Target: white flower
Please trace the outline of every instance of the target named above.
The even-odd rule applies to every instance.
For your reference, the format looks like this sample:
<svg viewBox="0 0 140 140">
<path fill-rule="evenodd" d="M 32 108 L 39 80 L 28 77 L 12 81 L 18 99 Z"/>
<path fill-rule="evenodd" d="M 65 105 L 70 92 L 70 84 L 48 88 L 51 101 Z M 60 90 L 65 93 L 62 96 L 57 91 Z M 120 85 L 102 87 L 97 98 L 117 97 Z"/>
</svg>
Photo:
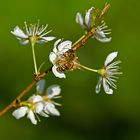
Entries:
<svg viewBox="0 0 140 140">
<path fill-rule="evenodd" d="M 23 117 L 27 114 L 27 118 L 35 125 L 37 124 L 36 115 L 37 117 L 37 118 L 40 122 L 38 115 L 45 117 L 49 117 L 49 115 L 59 116 L 60 115 L 59 111 L 55 108 L 55 105 L 59 105 L 59 106 L 61 105 L 57 103 L 52 100 L 52 99 L 59 98 L 61 97 L 59 96 L 61 91 L 60 87 L 57 85 L 51 85 L 46 91 L 46 95 L 44 96 L 39 95 L 35 95 L 31 96 L 28 100 L 20 103 L 21 107 L 20 107 L 13 112 L 12 115 L 17 119 L 19 119 Z M 37 84 L 37 93 L 39 93 L 39 94 L 44 92 L 45 84 L 45 80 L 40 80 Z"/>
<path fill-rule="evenodd" d="M 16 36 L 16 37 L 19 41 L 21 44 L 25 45 L 29 43 L 30 42 L 36 44 L 34 43 L 38 43 L 40 44 L 45 43 L 49 41 L 51 41 L 55 39 L 55 37 L 49 36 L 51 37 L 46 36 L 47 34 L 51 32 L 52 31 L 46 31 L 48 25 L 43 26 L 45 25 L 40 26 L 39 24 L 39 20 L 38 23 L 33 25 L 32 24 L 28 26 L 26 22 L 24 23 L 25 25 L 25 31 L 20 28 L 18 27 L 20 26 L 16 26 L 13 31 L 11 31 L 12 34 Z"/>
<path fill-rule="evenodd" d="M 59 111 L 55 108 L 55 105 L 61 105 L 57 103 L 52 100 L 52 99 L 59 98 L 61 97 L 59 96 L 61 91 L 60 87 L 57 85 L 53 85 L 47 88 L 45 98 L 44 96 L 44 101 L 41 102 L 37 104 L 35 108 L 35 112 L 41 115 L 41 116 L 48 117 L 49 115 L 53 115 L 58 116 L 60 115 Z"/>
<path fill-rule="evenodd" d="M 35 117 L 34 113 L 38 113 L 40 109 L 36 103 L 42 101 L 42 97 L 38 95 L 34 95 L 32 96 L 28 99 L 27 106 L 23 106 L 15 110 L 12 114 L 16 119 L 19 119 L 23 117 L 27 114 L 27 118 L 31 120 L 30 121 L 35 125 L 37 124 L 37 121 Z"/>
<path fill-rule="evenodd" d="M 101 88 L 102 83 L 103 85 L 103 86 L 105 93 L 109 94 L 113 94 L 113 89 L 110 88 L 109 86 L 110 86 L 116 89 L 117 87 L 115 83 L 116 81 L 117 83 L 116 79 L 119 78 L 115 76 L 123 73 L 121 72 L 119 72 L 119 68 L 118 64 L 122 62 L 120 61 L 116 61 L 112 63 L 111 63 L 117 56 L 118 52 L 113 52 L 109 54 L 106 59 L 104 63 L 104 67 L 102 69 L 98 70 L 98 73 L 102 75 L 99 77 L 98 84 L 96 86 L 96 93 L 99 93 Z"/>
<path fill-rule="evenodd" d="M 81 17 L 83 16 L 78 12 L 76 16 L 76 23 L 78 23 L 83 29 L 88 31 L 92 28 L 94 27 L 94 20 L 95 20 L 94 16 L 94 12 L 95 10 L 93 6 L 92 8 L 91 8 L 86 12 L 85 17 L 86 18 Z M 104 43 L 106 42 L 110 42 L 112 38 L 110 36 L 109 38 L 105 35 L 111 34 L 111 30 L 110 29 L 106 29 L 108 28 L 104 21 L 102 21 L 101 25 L 100 25 L 96 27 L 96 31 L 94 35 L 93 34 L 93 39 L 94 37 L 99 41 Z"/>
<path fill-rule="evenodd" d="M 61 90 L 61 88 L 57 85 L 53 85 L 49 87 L 48 87 L 46 91 L 46 98 L 47 100 L 43 102 L 42 102 L 44 106 L 43 110 L 42 110 L 41 114 L 52 115 L 59 116 L 60 115 L 59 111 L 55 108 L 55 105 L 59 105 L 59 106 L 61 105 L 51 100 L 53 99 L 60 98 L 60 95 L 59 97 Z"/>
<path fill-rule="evenodd" d="M 53 65 L 52 70 L 55 76 L 61 78 L 66 78 L 65 74 L 58 69 L 61 68 L 63 72 L 63 66 L 62 68 L 59 64 L 59 60 L 63 63 L 66 61 L 65 58 L 64 54 L 69 50 L 72 48 L 72 42 L 68 40 L 67 41 L 63 41 L 62 43 L 61 39 L 60 39 L 56 41 L 54 45 L 53 52 L 50 53 L 49 58 Z"/>
</svg>

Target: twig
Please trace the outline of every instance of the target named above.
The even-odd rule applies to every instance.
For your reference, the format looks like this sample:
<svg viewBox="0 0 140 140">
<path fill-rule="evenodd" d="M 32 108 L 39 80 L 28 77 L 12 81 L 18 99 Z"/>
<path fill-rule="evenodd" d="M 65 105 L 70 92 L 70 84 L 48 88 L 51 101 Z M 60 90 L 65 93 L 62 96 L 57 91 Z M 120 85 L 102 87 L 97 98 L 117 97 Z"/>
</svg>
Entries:
<svg viewBox="0 0 140 140">
<path fill-rule="evenodd" d="M 47 71 L 41 74 L 37 75 L 36 76 L 34 80 L 18 95 L 11 103 L 0 112 L 0 116 L 4 115 L 4 114 L 12 108 L 17 106 L 17 104 L 20 100 L 33 86 L 39 81 L 52 71 L 52 67 L 50 67 Z M 73 51 L 75 51 L 85 44 L 95 33 L 96 32 L 96 28 L 94 26 L 90 31 L 79 39 L 79 40 L 74 43 L 72 47 Z M 109 4 L 105 4 L 104 8 L 101 10 L 101 14 L 100 12 L 99 18 L 103 18 L 102 17 L 106 12 L 108 9 L 110 5 Z"/>
<path fill-rule="evenodd" d="M 73 51 L 75 51 L 85 44 L 95 33 L 96 32 L 95 28 L 92 28 L 87 34 L 81 37 L 78 41 L 79 42 L 73 43 L 75 44 L 71 47 L 73 47 Z"/>
</svg>

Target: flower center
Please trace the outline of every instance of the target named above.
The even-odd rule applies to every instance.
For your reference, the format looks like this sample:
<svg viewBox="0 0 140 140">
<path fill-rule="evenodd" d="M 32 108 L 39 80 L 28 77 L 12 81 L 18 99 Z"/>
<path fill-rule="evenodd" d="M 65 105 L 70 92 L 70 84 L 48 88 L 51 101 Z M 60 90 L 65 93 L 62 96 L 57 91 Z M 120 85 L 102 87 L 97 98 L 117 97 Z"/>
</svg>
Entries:
<svg viewBox="0 0 140 140">
<path fill-rule="evenodd" d="M 106 68 L 104 66 L 103 68 L 98 70 L 98 72 L 102 77 L 106 78 L 107 76 L 106 72 Z"/>
<path fill-rule="evenodd" d="M 32 45 L 34 45 L 36 42 L 38 38 L 37 36 L 33 36 L 29 37 L 29 39 Z"/>
</svg>

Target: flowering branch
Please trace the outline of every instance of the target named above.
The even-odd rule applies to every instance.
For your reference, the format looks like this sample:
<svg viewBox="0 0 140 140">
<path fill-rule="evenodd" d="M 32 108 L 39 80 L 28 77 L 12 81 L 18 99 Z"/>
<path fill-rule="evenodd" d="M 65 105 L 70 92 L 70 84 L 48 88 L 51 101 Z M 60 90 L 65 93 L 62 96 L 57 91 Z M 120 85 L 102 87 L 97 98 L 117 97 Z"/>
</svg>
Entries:
<svg viewBox="0 0 140 140">
<path fill-rule="evenodd" d="M 52 68 L 51 66 L 46 72 L 36 76 L 35 78 L 37 78 L 31 82 L 19 95 L 20 96 L 18 96 L 5 108 L 1 111 L 0 112 L 0 116 L 4 115 L 5 113 L 11 109 L 11 108 L 16 107 L 18 100 L 19 102 L 21 98 L 35 85 L 38 81 L 44 77 L 50 72 L 51 72 Z M 89 39 L 93 36 L 95 32 L 95 28 L 92 28 L 91 31 L 90 31 L 76 42 L 75 44 L 74 42 L 73 49 L 75 51 L 86 43 L 88 39 Z"/>
<path fill-rule="evenodd" d="M 45 36 L 52 31 L 46 31 L 48 25 L 44 25 L 40 26 L 38 20 L 38 23 L 33 25 L 27 26 L 27 24 L 25 21 L 25 31 L 17 26 L 14 29 L 11 33 L 16 36 L 20 43 L 24 45 L 30 43 L 32 48 L 33 61 L 35 70 L 34 76 L 35 76 L 34 80 L 14 99 L 9 105 L 0 112 L 0 116 L 4 115 L 8 111 L 13 107 L 18 108 L 11 114 L 17 119 L 24 117 L 27 113 L 27 118 L 30 119 L 33 124 L 37 124 L 36 116 L 40 122 L 38 115 L 45 117 L 49 117 L 51 115 L 60 116 L 59 111 L 55 107 L 55 105 L 61 105 L 51 100 L 54 98 L 59 98 L 59 96 L 61 89 L 59 86 L 55 85 L 51 86 L 48 88 L 45 96 L 38 95 L 44 93 L 44 89 L 45 81 L 43 78 L 49 74 L 52 71 L 55 76 L 61 78 L 66 78 L 65 71 L 72 71 L 76 69 L 81 69 L 86 70 L 97 73 L 100 75 L 98 82 L 95 89 L 96 93 L 99 93 L 102 85 L 106 94 L 113 94 L 113 89 L 117 87 L 115 83 L 118 75 L 123 73 L 119 72 L 119 68 L 118 64 L 122 61 L 116 61 L 112 63 L 112 62 L 117 56 L 118 52 L 113 52 L 108 55 L 106 59 L 102 68 L 100 69 L 94 69 L 83 65 L 79 62 L 75 52 L 81 47 L 85 45 L 85 44 L 90 38 L 94 38 L 103 43 L 110 42 L 112 38 L 106 36 L 111 33 L 111 31 L 106 24 L 103 19 L 104 15 L 108 10 L 111 5 L 106 3 L 101 11 L 92 7 L 87 11 L 84 18 L 82 17 L 81 13 L 78 12 L 76 16 L 76 22 L 84 29 L 85 33 L 82 37 L 73 44 L 70 40 L 63 41 L 59 39 L 54 43 L 54 47 L 52 51 L 49 56 L 50 61 L 53 65 L 47 70 L 43 73 L 40 73 L 40 70 L 44 63 L 42 63 L 38 70 L 37 66 L 34 47 L 36 43 L 42 44 L 55 39 L 55 37 L 49 36 L 51 37 Z M 32 96 L 26 101 L 21 101 L 21 98 L 30 91 L 30 89 L 36 84 L 37 95 Z"/>
<path fill-rule="evenodd" d="M 52 67 L 51 67 L 45 72 L 41 74 L 38 74 L 37 71 L 36 63 L 34 54 L 33 53 L 34 58 L 35 70 L 35 79 L 20 93 L 9 105 L 0 112 L 0 116 L 4 115 L 4 114 L 12 108 L 17 106 L 20 100 L 34 85 L 48 74 L 52 71 Z M 33 27 L 28 29 L 27 25 L 25 22 L 26 31 L 28 35 L 23 34 L 23 31 L 22 33 L 22 37 L 20 36 L 21 37 L 20 42 L 21 40 L 22 44 L 27 44 L 30 40 L 31 42 L 31 44 L 35 44 L 38 39 L 35 35 L 41 34 L 41 32 L 45 30 L 44 29 L 41 31 L 39 30 L 34 31 L 36 26 L 37 26 L 37 30 L 39 26 L 39 23 Z M 96 28 L 94 25 L 90 30 L 77 41 L 72 45 L 72 50 L 75 51 L 85 44 L 96 32 Z M 97 18 L 99 23 L 100 21 L 101 23 L 101 19 L 103 16 L 107 11 L 110 5 L 109 4 L 105 4 L 104 8 L 100 11 L 98 17 L 100 18 Z M 17 28 L 11 33 L 15 35 L 18 37 L 19 40 L 19 34 L 17 34 L 17 30 L 19 30 L 19 27 L 15 27 Z M 55 38 L 52 37 L 51 39 L 49 37 L 47 38 L 49 41 L 49 39 L 51 40 Z M 30 37 L 27 36 L 31 36 L 32 34 L 33 38 L 33 39 Z M 33 50 L 34 49 L 34 45 L 32 45 Z M 47 39 L 44 37 L 45 38 L 40 38 L 43 39 Z M 45 33 L 46 36 L 47 33 L 49 32 Z M 33 30 L 33 31 L 31 30 L 32 28 Z M 26 43 L 25 41 L 26 38 Z M 40 40 L 43 41 L 45 40 Z M 23 37 L 24 35 L 24 39 Z M 20 31 L 21 33 L 21 30 Z"/>
</svg>

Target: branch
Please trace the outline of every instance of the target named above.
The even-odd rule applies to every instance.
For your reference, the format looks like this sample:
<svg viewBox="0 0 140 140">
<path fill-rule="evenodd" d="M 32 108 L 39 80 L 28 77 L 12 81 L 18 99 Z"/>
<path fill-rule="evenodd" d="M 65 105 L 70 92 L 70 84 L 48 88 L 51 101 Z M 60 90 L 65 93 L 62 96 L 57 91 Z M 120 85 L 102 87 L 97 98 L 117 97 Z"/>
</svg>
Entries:
<svg viewBox="0 0 140 140">
<path fill-rule="evenodd" d="M 7 112 L 12 108 L 17 106 L 20 101 L 20 100 L 33 86 L 39 81 L 47 75 L 52 71 L 52 67 L 51 67 L 43 73 L 38 75 L 36 75 L 35 79 L 18 95 L 11 103 L 0 112 L 0 116 L 4 115 Z M 88 33 L 83 36 L 77 41 L 74 43 L 72 47 L 73 51 L 75 51 L 85 44 L 93 35 L 94 37 L 94 35 L 96 31 L 96 27 L 93 27 Z M 101 11 L 101 13 L 99 15 L 99 19 L 101 19 L 107 11 L 110 5 L 109 4 L 105 4 L 105 5 Z"/>
<path fill-rule="evenodd" d="M 43 78 L 49 73 L 52 71 L 52 67 L 50 67 L 47 71 L 43 73 L 38 76 L 36 76 L 36 78 L 22 91 L 9 105 L 0 112 L 0 116 L 4 115 L 5 113 L 11 109 L 11 108 L 16 107 L 17 104 L 24 95 L 36 84 L 39 80 Z M 75 51 L 85 44 L 94 34 L 95 32 L 95 28 L 92 28 L 87 34 L 80 38 L 77 42 L 72 45 L 74 46 L 72 46 L 74 51 Z"/>
<path fill-rule="evenodd" d="M 47 71 L 35 77 L 35 79 L 21 92 L 9 105 L 0 112 L 0 116 L 4 115 L 5 113 L 11 109 L 11 108 L 16 107 L 17 104 L 24 95 L 34 86 L 37 82 L 43 78 L 49 73 L 52 71 L 52 67 L 50 67 Z M 89 39 L 93 36 L 95 32 L 95 28 L 92 28 L 87 34 L 80 38 L 77 42 L 72 45 L 74 46 L 72 46 L 74 51 L 75 51 L 86 43 L 88 39 Z"/>
</svg>

